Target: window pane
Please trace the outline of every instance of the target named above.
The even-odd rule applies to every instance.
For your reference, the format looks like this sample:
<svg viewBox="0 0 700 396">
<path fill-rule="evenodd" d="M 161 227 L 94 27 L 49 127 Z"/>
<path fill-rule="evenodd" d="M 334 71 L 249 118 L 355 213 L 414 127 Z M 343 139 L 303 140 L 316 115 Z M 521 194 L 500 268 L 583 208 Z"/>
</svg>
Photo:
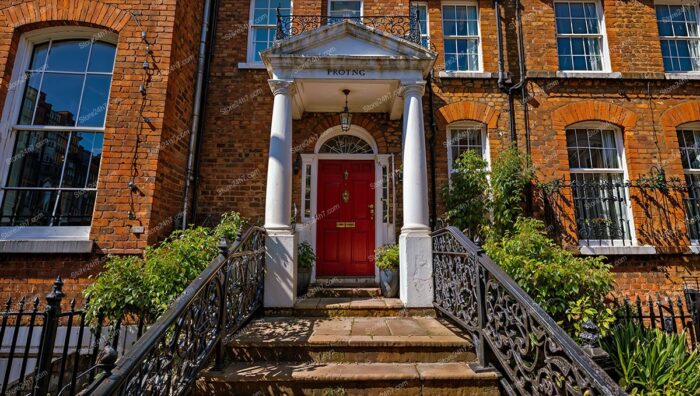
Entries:
<svg viewBox="0 0 700 396">
<path fill-rule="evenodd" d="M 630 234 L 627 207 L 627 196 L 622 174 L 616 173 L 597 173 L 595 174 L 571 174 L 572 190 L 579 238 L 583 240 L 630 240 Z"/>
<path fill-rule="evenodd" d="M 21 125 L 31 125 L 40 85 L 42 73 L 27 73 L 26 77 L 26 84 L 21 106 L 18 124 Z"/>
<path fill-rule="evenodd" d="M 98 41 L 93 43 L 90 59 L 90 63 L 88 67 L 88 72 L 100 72 L 111 73 L 113 69 L 116 48 L 114 45 Z"/>
<path fill-rule="evenodd" d="M 31 70 L 43 70 L 45 66 L 46 56 L 48 52 L 49 43 L 39 44 L 34 46 L 32 57 L 29 68 Z"/>
<path fill-rule="evenodd" d="M 111 80 L 111 75 L 87 75 L 85 85 L 78 123 L 78 126 L 103 127 L 108 103 Z"/>
<path fill-rule="evenodd" d="M 335 17 L 355 17 L 361 15 L 361 1 L 331 1 L 331 9 L 330 16 Z"/>
<path fill-rule="evenodd" d="M 87 41 L 71 40 L 53 41 L 50 50 L 47 63 L 47 70 L 55 71 L 85 72 L 87 64 L 90 46 L 85 44 Z"/>
<path fill-rule="evenodd" d="M 95 191 L 62 191 L 60 197 L 56 214 L 55 225 L 62 226 L 90 226 L 91 222 L 96 193 Z"/>
<path fill-rule="evenodd" d="M 95 133 L 75 132 L 72 136 L 68 152 L 68 158 L 65 167 L 64 175 L 62 183 L 62 187 L 71 188 L 85 188 L 83 187 L 95 188 L 94 181 L 92 186 L 88 181 L 88 174 L 94 179 L 99 167 L 101 152 L 101 139 L 102 133 Z"/>
<path fill-rule="evenodd" d="M 69 133 L 33 131 L 18 131 L 14 150 L 11 162 L 7 186 L 12 187 L 58 187 L 64 160 Z"/>
<path fill-rule="evenodd" d="M 34 190 L 28 191 L 6 190 L 4 196 L 2 207 L 0 211 L 0 226 L 47 226 L 51 224 L 53 211 L 57 195 L 57 191 L 42 191 Z"/>
<path fill-rule="evenodd" d="M 83 83 L 84 75 L 71 75 L 52 73 L 45 73 L 44 76 L 35 117 L 34 121 L 34 125 L 48 125 L 75 126 L 75 119 L 78 111 Z"/>
</svg>

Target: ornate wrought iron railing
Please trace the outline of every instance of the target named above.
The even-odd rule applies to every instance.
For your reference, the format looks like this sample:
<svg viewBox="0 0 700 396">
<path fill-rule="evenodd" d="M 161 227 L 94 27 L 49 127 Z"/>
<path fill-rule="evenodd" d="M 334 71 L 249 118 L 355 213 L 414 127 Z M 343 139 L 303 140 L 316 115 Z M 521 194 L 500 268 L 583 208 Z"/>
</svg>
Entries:
<svg viewBox="0 0 700 396">
<path fill-rule="evenodd" d="M 448 227 L 433 233 L 434 306 L 469 332 L 474 338 L 480 365 L 484 367 L 494 366 L 505 376 L 501 382 L 508 394 L 531 395 L 621 395 L 625 393 L 506 273 L 486 256 L 482 249 L 469 240 L 456 228 Z"/>
<path fill-rule="evenodd" d="M 186 393 L 212 355 L 215 354 L 215 369 L 223 368 L 223 347 L 247 322 L 262 305 L 264 277 L 265 243 L 265 230 L 258 227 L 251 227 L 234 244 L 230 251 L 225 240 L 220 247 L 221 253 L 195 281 L 191 283 L 173 304 L 148 330 L 127 355 L 121 358 L 111 372 L 91 384 L 86 394 L 103 395 L 181 395 Z"/>
<path fill-rule="evenodd" d="M 280 15 L 278 12 L 277 21 L 276 40 L 280 40 L 314 30 L 326 25 L 330 25 L 349 21 L 367 26 L 393 35 L 407 40 L 417 44 L 421 44 L 421 35 L 418 20 L 415 15 L 403 16 L 349 16 L 345 17 L 316 15 Z"/>
</svg>

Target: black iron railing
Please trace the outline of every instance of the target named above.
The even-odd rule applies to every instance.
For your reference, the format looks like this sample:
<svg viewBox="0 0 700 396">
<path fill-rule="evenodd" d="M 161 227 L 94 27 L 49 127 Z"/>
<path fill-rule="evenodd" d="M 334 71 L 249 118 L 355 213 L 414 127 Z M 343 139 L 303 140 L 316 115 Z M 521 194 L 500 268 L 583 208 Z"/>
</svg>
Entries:
<svg viewBox="0 0 700 396">
<path fill-rule="evenodd" d="M 214 353 L 215 357 L 214 368 L 223 369 L 223 349 L 225 344 L 255 313 L 262 306 L 264 277 L 265 245 L 265 230 L 258 227 L 252 227 L 236 241 L 230 252 L 226 241 L 220 245 L 221 253 L 196 280 L 192 282 L 171 306 L 148 330 L 126 355 L 121 358 L 114 369 L 91 384 L 86 392 L 96 395 L 178 395 L 185 394 Z"/>
<path fill-rule="evenodd" d="M 686 293 L 687 310 L 680 295 L 675 298 L 667 297 L 663 298 L 657 295 L 654 299 L 648 295 L 645 302 L 638 295 L 633 303 L 628 297 L 621 300 L 617 297 L 613 302 L 618 323 L 625 322 L 633 322 L 644 328 L 659 329 L 669 333 L 678 333 L 685 331 L 690 348 L 700 348 L 700 319 L 690 299 L 692 293 Z"/>
<path fill-rule="evenodd" d="M 278 12 L 277 21 L 276 40 L 280 40 L 314 30 L 326 25 L 330 25 L 349 21 L 367 26 L 404 39 L 417 44 L 421 44 L 421 34 L 417 16 L 413 15 L 407 16 L 334 16 L 312 15 L 280 15 Z"/>
<path fill-rule="evenodd" d="M 494 366 L 504 375 L 501 383 L 509 394 L 532 395 L 621 395 L 626 394 L 513 280 L 478 247 L 456 228 L 448 227 L 432 233 L 433 242 L 434 306 L 470 333 L 474 338 L 480 365 L 484 367 Z"/>
<path fill-rule="evenodd" d="M 544 207 L 544 217 L 553 236 L 560 236 L 567 233 L 566 224 L 575 224 L 578 244 L 585 245 L 631 246 L 634 242 L 633 231 L 637 231 L 636 237 L 656 246 L 677 246 L 680 239 L 689 239 L 694 242 L 700 239 L 700 181 L 671 179 L 666 179 L 663 171 L 655 171 L 650 176 L 631 181 L 627 180 L 596 180 L 581 178 L 576 178 L 570 181 L 558 180 L 538 185 Z"/>
<path fill-rule="evenodd" d="M 39 298 L 29 301 L 22 299 L 15 303 L 9 298 L 0 314 L 0 395 L 73 395 L 83 390 L 86 385 L 93 380 L 98 369 L 109 369 L 109 357 L 103 353 L 109 351 L 114 354 L 124 353 L 143 332 L 146 325 L 143 318 L 127 317 L 110 324 L 105 324 L 102 316 L 91 322 L 87 321 L 84 308 L 76 308 L 76 301 L 71 299 L 66 310 L 62 310 L 63 282 L 59 276 L 43 303 Z"/>
</svg>

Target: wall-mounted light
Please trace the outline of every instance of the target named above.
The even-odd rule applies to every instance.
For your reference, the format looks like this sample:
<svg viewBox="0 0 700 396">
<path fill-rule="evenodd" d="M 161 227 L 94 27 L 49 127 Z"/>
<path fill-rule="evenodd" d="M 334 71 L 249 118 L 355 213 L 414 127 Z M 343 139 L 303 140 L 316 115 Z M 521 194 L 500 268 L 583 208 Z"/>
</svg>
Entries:
<svg viewBox="0 0 700 396">
<path fill-rule="evenodd" d="M 343 132 L 348 132 L 351 125 L 352 115 L 349 111 L 348 104 L 348 96 L 351 90 L 346 89 L 342 90 L 345 95 L 346 100 L 344 109 L 342 113 L 340 114 L 340 118 L 341 128 Z"/>
<path fill-rule="evenodd" d="M 302 160 L 301 156 L 299 152 L 297 152 L 297 155 L 293 163 L 293 170 L 294 174 L 298 174 L 300 172 L 302 165 Z"/>
</svg>

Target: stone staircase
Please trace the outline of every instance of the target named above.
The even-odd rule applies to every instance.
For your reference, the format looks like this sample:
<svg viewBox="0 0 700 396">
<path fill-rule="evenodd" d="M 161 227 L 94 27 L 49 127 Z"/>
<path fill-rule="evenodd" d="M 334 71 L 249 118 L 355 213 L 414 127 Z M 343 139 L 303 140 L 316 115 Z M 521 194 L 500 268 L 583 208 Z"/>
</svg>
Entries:
<svg viewBox="0 0 700 396">
<path fill-rule="evenodd" d="M 312 287 L 308 295 L 298 301 L 293 310 L 267 310 L 264 317 L 252 321 L 227 347 L 227 365 L 223 371 L 206 371 L 197 382 L 195 393 L 202 395 L 318 395 L 323 396 L 360 395 L 499 395 L 497 373 L 490 371 L 477 373 L 470 368 L 469 363 L 476 361 L 475 351 L 467 336 L 449 322 L 435 316 L 435 310 L 406 309 L 398 299 L 386 299 L 379 297 L 379 289 L 372 287 L 333 285 L 333 287 Z"/>
</svg>

